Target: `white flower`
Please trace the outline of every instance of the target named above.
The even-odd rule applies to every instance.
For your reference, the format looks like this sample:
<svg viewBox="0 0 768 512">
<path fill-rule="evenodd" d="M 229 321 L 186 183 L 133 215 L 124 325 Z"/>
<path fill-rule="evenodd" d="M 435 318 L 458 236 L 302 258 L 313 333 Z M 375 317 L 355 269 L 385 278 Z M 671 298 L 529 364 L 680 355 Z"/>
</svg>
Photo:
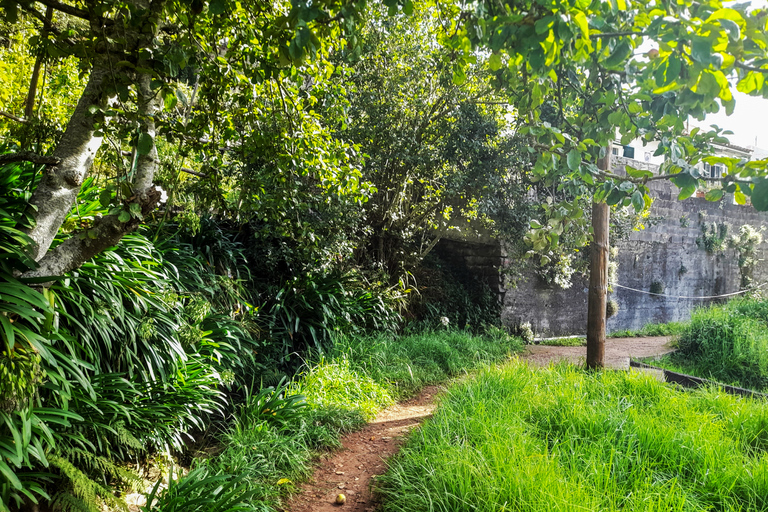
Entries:
<svg viewBox="0 0 768 512">
<path fill-rule="evenodd" d="M 445 326 L 447 327 L 449 325 L 450 321 L 447 317 L 444 316 L 440 318 L 441 323 Z"/>
<path fill-rule="evenodd" d="M 160 203 L 164 204 L 167 202 L 168 196 L 167 192 L 161 187 L 160 186 L 156 186 L 156 187 L 160 192 L 161 194 L 160 199 Z"/>
</svg>

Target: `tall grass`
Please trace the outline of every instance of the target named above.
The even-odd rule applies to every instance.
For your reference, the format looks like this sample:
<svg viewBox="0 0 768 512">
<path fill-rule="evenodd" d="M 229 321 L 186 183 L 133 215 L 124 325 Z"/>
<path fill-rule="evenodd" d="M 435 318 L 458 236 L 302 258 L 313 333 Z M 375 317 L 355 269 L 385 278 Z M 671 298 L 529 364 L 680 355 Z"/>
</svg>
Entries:
<svg viewBox="0 0 768 512">
<path fill-rule="evenodd" d="M 713 389 L 681 393 L 644 374 L 611 372 L 588 373 L 566 365 L 535 370 L 520 362 L 484 371 L 451 389 L 430 421 L 415 432 L 380 482 L 385 511 L 551 511 L 604 510 L 644 511 L 765 510 L 768 505 L 768 455 L 766 451 L 768 408 L 764 402 L 730 396 Z"/>
<path fill-rule="evenodd" d="M 752 389 L 768 389 L 768 302 L 751 299 L 739 299 L 726 304 L 697 310 L 693 313 L 690 323 L 682 330 L 677 343 L 677 350 L 672 356 L 672 361 L 686 369 L 690 373 L 728 383 L 732 383 Z"/>
<path fill-rule="evenodd" d="M 384 335 L 365 337 L 349 337 L 338 340 L 329 354 L 330 359 L 348 359 L 351 369 L 369 376 L 375 381 L 386 386 L 394 398 L 401 399 L 410 396 L 425 385 L 444 381 L 450 377 L 506 359 L 523 348 L 524 344 L 520 338 L 510 336 L 501 329 L 490 327 L 483 336 L 463 331 L 446 330 L 425 332 L 397 337 Z"/>
</svg>

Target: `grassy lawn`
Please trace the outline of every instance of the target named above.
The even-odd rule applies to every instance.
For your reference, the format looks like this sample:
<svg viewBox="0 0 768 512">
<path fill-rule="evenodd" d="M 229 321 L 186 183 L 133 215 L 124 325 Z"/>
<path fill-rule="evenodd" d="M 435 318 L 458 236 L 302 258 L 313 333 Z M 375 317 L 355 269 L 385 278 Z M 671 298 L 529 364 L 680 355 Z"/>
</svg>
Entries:
<svg viewBox="0 0 768 512">
<path fill-rule="evenodd" d="M 642 511 L 767 510 L 768 504 L 768 406 L 764 402 L 727 395 L 714 389 L 681 393 L 641 373 L 612 372 L 588 373 L 567 365 L 535 370 L 518 361 L 500 368 L 485 370 L 449 390 L 433 418 L 414 434 L 379 483 L 385 498 L 384 511 L 545 511 L 610 510 Z"/>
</svg>

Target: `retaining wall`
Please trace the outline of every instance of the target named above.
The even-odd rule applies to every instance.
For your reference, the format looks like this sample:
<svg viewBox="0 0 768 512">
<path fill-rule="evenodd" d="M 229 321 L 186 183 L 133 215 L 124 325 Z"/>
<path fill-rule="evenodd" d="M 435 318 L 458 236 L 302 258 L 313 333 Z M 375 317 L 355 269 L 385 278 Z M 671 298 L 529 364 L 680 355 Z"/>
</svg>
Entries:
<svg viewBox="0 0 768 512">
<path fill-rule="evenodd" d="M 678 189 L 666 181 L 652 182 L 651 193 L 654 200 L 650 216 L 654 223 L 642 231 L 632 232 L 628 240 L 618 244 L 618 284 L 648 292 L 655 281 L 661 283 L 665 295 L 695 297 L 728 294 L 739 290 L 741 277 L 736 249 L 709 254 L 695 242 L 702 236 L 702 224 L 729 224 L 728 237 L 736 233 L 741 225 L 749 224 L 757 228 L 768 224 L 768 215 L 755 211 L 753 207 L 733 204 L 732 197 L 713 203 L 697 197 L 677 201 Z M 554 336 L 585 333 L 586 327 L 588 280 L 583 277 L 576 278 L 569 290 L 543 282 L 532 274 L 515 288 L 501 286 L 502 322 L 509 326 L 529 321 L 537 334 Z M 608 331 L 640 328 L 648 322 L 682 321 L 688 319 L 693 308 L 714 301 L 658 297 L 616 287 L 611 297 L 619 303 L 619 312 L 607 322 Z M 487 244 L 478 244 L 474 249 L 484 253 L 482 273 L 495 285 L 489 274 L 487 257 L 493 256 L 501 264 L 501 252 L 493 252 Z M 623 158 L 614 158 L 614 170 L 621 172 L 627 162 L 634 167 L 656 168 L 650 165 Z M 768 281 L 768 265 L 762 260 L 754 271 L 755 284 Z M 758 259 L 768 259 L 768 245 L 764 243 L 758 248 Z M 465 249 L 462 259 L 471 253 Z"/>
</svg>

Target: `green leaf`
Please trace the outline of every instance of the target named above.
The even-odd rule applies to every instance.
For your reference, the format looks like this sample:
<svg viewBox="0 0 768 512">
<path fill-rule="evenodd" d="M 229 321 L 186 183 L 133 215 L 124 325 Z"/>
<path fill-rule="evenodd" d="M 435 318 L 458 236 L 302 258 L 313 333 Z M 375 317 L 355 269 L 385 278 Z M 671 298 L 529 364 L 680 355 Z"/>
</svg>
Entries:
<svg viewBox="0 0 768 512">
<path fill-rule="evenodd" d="M 153 137 L 149 134 L 145 132 L 141 132 L 138 138 L 137 147 L 137 151 L 139 155 L 144 155 L 149 154 L 152 149 L 154 145 Z"/>
<path fill-rule="evenodd" d="M 631 197 L 632 204 L 636 212 L 640 212 L 644 209 L 645 205 L 645 201 L 642 193 L 635 191 Z"/>
<path fill-rule="evenodd" d="M 589 35 L 589 31 L 587 19 L 583 11 L 579 11 L 573 18 L 580 30 L 584 39 L 588 39 Z"/>
<path fill-rule="evenodd" d="M 459 64 L 455 64 L 453 72 L 453 83 L 457 86 L 459 86 L 466 82 L 467 78 L 464 68 Z"/>
<path fill-rule="evenodd" d="M 626 38 L 620 41 L 609 56 L 603 63 L 606 67 L 611 68 L 622 66 L 626 59 L 632 52 L 634 48 L 630 39 Z"/>
<path fill-rule="evenodd" d="M 119 213 L 118 218 L 118 219 L 121 223 L 125 223 L 128 222 L 131 218 L 131 214 L 127 211 L 123 210 Z"/>
<path fill-rule="evenodd" d="M 502 67 L 502 63 L 500 54 L 496 53 L 493 53 L 490 58 L 489 61 L 489 66 L 492 71 L 496 71 L 500 69 Z"/>
<path fill-rule="evenodd" d="M 740 190 L 736 190 L 734 193 L 734 198 L 737 204 L 742 205 L 746 204 L 746 197 L 744 193 Z"/>
<path fill-rule="evenodd" d="M 697 188 L 696 184 L 692 184 L 694 185 L 689 185 L 682 187 L 678 196 L 678 200 L 684 200 L 692 196 L 696 192 Z"/>
<path fill-rule="evenodd" d="M 575 171 L 579 169 L 581 162 L 581 155 L 579 151 L 574 148 L 569 151 L 567 155 L 567 165 L 570 170 Z"/>
<path fill-rule="evenodd" d="M 759 211 L 768 211 L 768 179 L 763 178 L 756 182 L 753 188 L 751 198 L 754 208 Z"/>
<path fill-rule="evenodd" d="M 697 36 L 692 37 L 691 56 L 693 60 L 702 64 L 707 65 L 711 63 L 713 55 L 712 46 L 712 41 L 708 38 Z"/>
<path fill-rule="evenodd" d="M 712 189 L 706 193 L 705 199 L 708 201 L 718 201 L 723 197 L 724 191 L 721 189 Z"/>
<path fill-rule="evenodd" d="M 110 190 L 106 189 L 99 194 L 99 203 L 100 203 L 102 207 L 106 208 L 110 205 L 112 196 Z"/>
<path fill-rule="evenodd" d="M 618 204 L 622 199 L 626 196 L 624 192 L 617 188 L 613 188 L 608 195 L 606 199 L 606 203 L 611 206 Z"/>
<path fill-rule="evenodd" d="M 653 172 L 646 170 L 640 170 L 633 167 L 629 165 L 626 165 L 625 168 L 627 175 L 633 178 L 640 179 L 653 176 Z"/>
<path fill-rule="evenodd" d="M 666 58 L 654 73 L 654 77 L 656 80 L 658 86 L 666 86 L 673 82 L 679 77 L 682 67 L 682 62 L 678 56 L 673 54 Z"/>
<path fill-rule="evenodd" d="M 208 6 L 208 12 L 213 15 L 216 15 L 224 13 L 226 9 L 226 0 L 210 0 Z"/>
</svg>

